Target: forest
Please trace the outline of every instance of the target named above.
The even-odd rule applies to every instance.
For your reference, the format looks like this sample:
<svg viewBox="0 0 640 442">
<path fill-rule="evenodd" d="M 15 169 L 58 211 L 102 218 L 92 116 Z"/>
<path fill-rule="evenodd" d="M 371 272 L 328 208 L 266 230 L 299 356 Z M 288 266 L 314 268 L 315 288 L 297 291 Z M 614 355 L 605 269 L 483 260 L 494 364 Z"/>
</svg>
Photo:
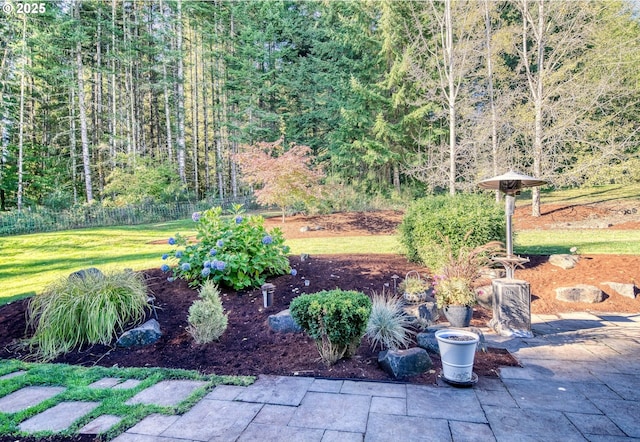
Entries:
<svg viewBox="0 0 640 442">
<path fill-rule="evenodd" d="M 3 0 L 0 25 L 0 201 L 3 212 L 42 206 L 61 210 L 75 205 L 100 204 L 115 207 L 146 202 L 193 201 L 251 195 L 261 184 L 247 179 L 242 155 L 263 145 L 277 146 L 266 153 L 274 158 L 305 145 L 303 164 L 335 198 L 352 192 L 357 195 L 406 196 L 474 191 L 479 180 L 514 169 L 546 180 L 554 186 L 577 186 L 640 181 L 640 13 L 633 2 L 622 0 L 560 1 L 546 0 L 314 1 L 64 0 L 29 3 Z M 540 193 L 534 190 L 534 210 Z"/>
</svg>

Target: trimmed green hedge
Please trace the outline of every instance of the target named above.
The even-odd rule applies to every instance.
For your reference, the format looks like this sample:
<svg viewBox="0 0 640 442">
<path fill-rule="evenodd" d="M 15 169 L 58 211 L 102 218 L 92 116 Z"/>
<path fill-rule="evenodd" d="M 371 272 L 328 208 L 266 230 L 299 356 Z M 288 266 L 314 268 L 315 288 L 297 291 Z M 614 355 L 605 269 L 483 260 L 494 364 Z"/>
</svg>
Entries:
<svg viewBox="0 0 640 442">
<path fill-rule="evenodd" d="M 351 356 L 360 344 L 361 340 L 365 333 L 371 311 L 372 304 L 370 298 L 361 292 L 336 289 L 329 291 L 322 291 L 317 293 L 298 296 L 290 303 L 290 313 L 295 322 L 310 336 L 315 340 L 322 359 L 326 364 L 331 365 L 341 358 Z"/>
<path fill-rule="evenodd" d="M 454 255 L 463 246 L 473 248 L 495 240 L 504 242 L 506 233 L 506 219 L 503 206 L 496 203 L 492 195 L 482 194 L 458 194 L 454 196 L 445 195 L 431 196 L 416 201 L 409 207 L 399 228 L 401 244 L 408 259 L 412 261 L 422 263 L 433 271 L 438 271 L 445 261 L 447 250 L 444 239 L 448 236 Z"/>
</svg>

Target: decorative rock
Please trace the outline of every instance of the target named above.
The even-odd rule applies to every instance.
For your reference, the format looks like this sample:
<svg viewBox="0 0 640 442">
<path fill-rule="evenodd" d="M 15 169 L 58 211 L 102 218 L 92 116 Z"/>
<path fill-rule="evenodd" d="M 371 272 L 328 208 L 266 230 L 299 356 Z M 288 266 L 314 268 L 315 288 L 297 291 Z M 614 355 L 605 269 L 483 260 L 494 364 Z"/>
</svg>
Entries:
<svg viewBox="0 0 640 442">
<path fill-rule="evenodd" d="M 432 353 L 438 353 L 439 351 L 438 345 L 437 341 L 435 337 L 435 332 L 431 331 L 425 331 L 416 335 L 416 339 L 418 346 Z"/>
<path fill-rule="evenodd" d="M 386 350 L 379 353 L 378 362 L 383 370 L 395 378 L 401 378 L 418 375 L 430 369 L 434 365 L 426 350 L 419 348 L 412 348 L 405 350 Z"/>
<path fill-rule="evenodd" d="M 580 284 L 573 287 L 561 287 L 556 289 L 556 299 L 567 302 L 573 302 L 596 303 L 602 302 L 604 299 L 604 294 L 598 287 L 590 285 Z"/>
<path fill-rule="evenodd" d="M 492 285 L 487 285 L 477 288 L 475 291 L 478 304 L 484 308 L 491 310 L 492 308 L 493 289 Z"/>
<path fill-rule="evenodd" d="M 476 327 L 470 327 L 458 328 L 445 325 L 433 325 L 425 329 L 425 331 L 416 335 L 416 339 L 418 346 L 432 353 L 439 353 L 439 348 L 437 340 L 435 336 L 435 332 L 442 329 L 467 330 L 479 335 L 479 343 L 476 351 L 486 351 L 487 346 L 485 338 L 482 330 Z"/>
<path fill-rule="evenodd" d="M 561 268 L 566 270 L 569 269 L 574 268 L 577 263 L 580 257 L 576 255 L 564 254 L 556 254 L 554 255 L 550 255 L 549 259 L 549 263 L 553 265 Z"/>
<path fill-rule="evenodd" d="M 158 321 L 151 319 L 140 326 L 127 331 L 120 336 L 116 343 L 118 346 L 125 347 L 149 345 L 155 343 L 162 335 Z"/>
<path fill-rule="evenodd" d="M 620 295 L 628 298 L 635 299 L 638 293 L 638 289 L 636 288 L 634 284 L 628 284 L 612 282 L 603 282 L 602 285 L 607 285 L 613 290 Z"/>
<path fill-rule="evenodd" d="M 432 297 L 427 297 L 427 301 L 419 304 L 405 304 L 403 307 L 403 311 L 413 320 L 421 320 L 428 325 L 435 323 L 439 317 L 439 312 L 435 301 Z"/>
<path fill-rule="evenodd" d="M 286 309 L 274 315 L 270 315 L 268 318 L 268 324 L 271 330 L 275 332 L 282 333 L 296 333 L 302 331 L 301 327 L 294 321 L 290 314 L 290 310 Z"/>
<path fill-rule="evenodd" d="M 76 278 L 76 277 L 82 280 L 83 280 L 88 276 L 92 276 L 98 278 L 104 277 L 104 275 L 98 268 L 92 267 L 90 268 L 84 269 L 74 272 L 69 275 L 69 279 Z"/>
</svg>

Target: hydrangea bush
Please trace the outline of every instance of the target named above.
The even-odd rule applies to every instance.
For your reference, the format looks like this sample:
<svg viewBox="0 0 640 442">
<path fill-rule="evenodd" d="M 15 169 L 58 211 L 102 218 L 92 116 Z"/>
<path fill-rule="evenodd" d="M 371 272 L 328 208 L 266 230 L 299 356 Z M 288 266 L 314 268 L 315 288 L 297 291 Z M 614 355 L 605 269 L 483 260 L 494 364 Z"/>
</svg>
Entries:
<svg viewBox="0 0 640 442">
<path fill-rule="evenodd" d="M 160 268 L 166 272 L 172 272 L 174 278 L 180 278 L 190 281 L 191 285 L 196 286 L 207 280 L 239 290 L 262 285 L 268 276 L 284 274 L 291 271 L 287 256 L 289 249 L 284 243 L 282 232 L 278 227 L 268 233 L 264 225 L 264 219 L 260 216 L 245 216 L 241 211 L 241 206 L 235 206 L 231 217 L 223 217 L 221 208 L 217 207 L 193 214 L 192 219 L 197 225 L 197 241 L 192 243 L 179 234 L 169 239 L 168 244 L 177 247 L 161 257 L 168 262 Z"/>
</svg>

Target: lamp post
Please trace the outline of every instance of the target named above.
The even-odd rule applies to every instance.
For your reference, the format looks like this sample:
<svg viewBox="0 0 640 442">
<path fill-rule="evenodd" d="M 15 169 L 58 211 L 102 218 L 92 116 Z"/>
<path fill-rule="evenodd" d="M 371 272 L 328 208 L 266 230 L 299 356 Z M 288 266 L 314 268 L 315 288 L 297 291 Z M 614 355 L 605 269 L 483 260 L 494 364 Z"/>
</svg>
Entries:
<svg viewBox="0 0 640 442">
<path fill-rule="evenodd" d="M 526 281 L 514 279 L 515 267 L 529 261 L 528 259 L 513 255 L 512 217 L 515 209 L 515 198 L 520 192 L 522 188 L 538 186 L 545 184 L 544 180 L 509 171 L 505 174 L 483 180 L 479 184 L 479 188 L 499 190 L 505 194 L 506 236 L 506 256 L 494 258 L 494 261 L 501 263 L 506 269 L 506 278 L 492 280 L 492 302 L 493 316 L 489 324 L 500 335 L 509 336 L 532 337 L 531 326 L 530 301 L 530 286 Z"/>
</svg>

